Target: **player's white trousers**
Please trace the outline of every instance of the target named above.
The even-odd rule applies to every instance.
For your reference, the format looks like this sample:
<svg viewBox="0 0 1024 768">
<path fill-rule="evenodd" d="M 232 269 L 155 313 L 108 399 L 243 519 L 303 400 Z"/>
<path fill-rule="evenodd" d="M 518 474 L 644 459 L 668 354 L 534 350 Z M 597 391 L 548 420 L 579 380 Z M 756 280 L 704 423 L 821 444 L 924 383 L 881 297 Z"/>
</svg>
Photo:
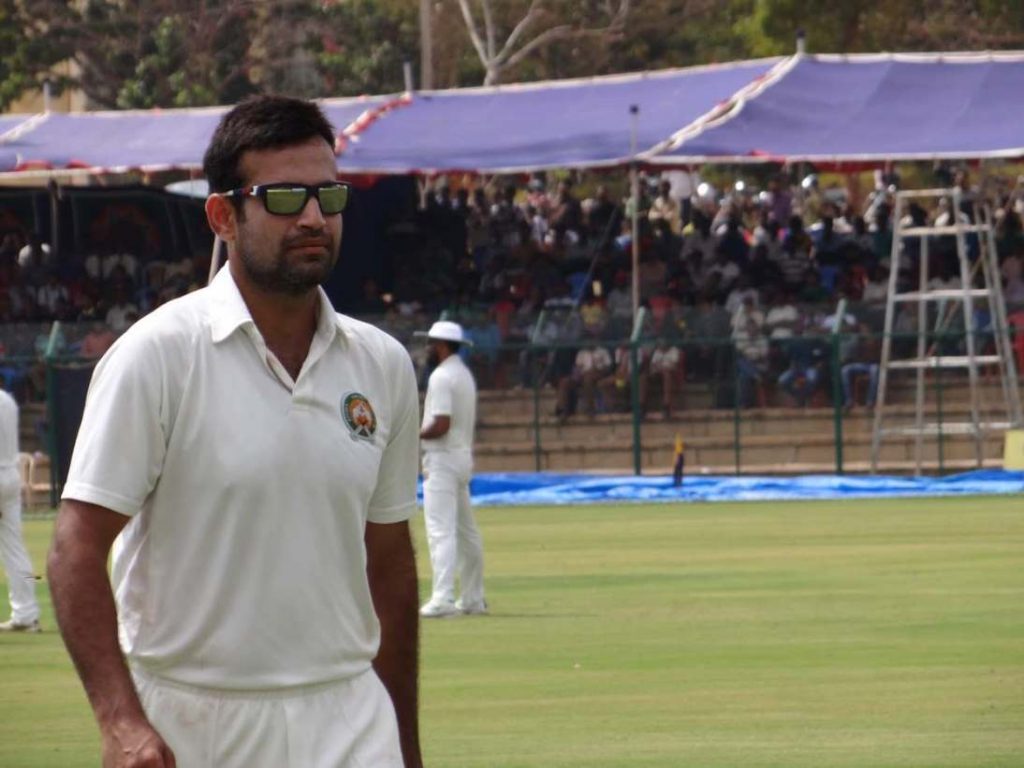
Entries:
<svg viewBox="0 0 1024 768">
<path fill-rule="evenodd" d="M 175 754 L 176 764 L 183 768 L 403 768 L 396 718 L 390 696 L 372 669 L 352 679 L 272 691 L 237 691 L 199 688 L 167 681 L 133 668 L 135 684 L 148 718 Z"/>
<path fill-rule="evenodd" d="M 11 617 L 16 623 L 27 624 L 39 619 L 39 609 L 35 592 L 36 581 L 31 562 L 24 544 L 21 520 L 22 510 L 20 477 L 17 468 L 2 468 L 0 472 L 0 552 L 9 585 L 9 596 L 12 612 Z"/>
<path fill-rule="evenodd" d="M 469 484 L 472 472 L 472 454 L 427 452 L 423 454 L 424 486 L 424 514 L 433 578 L 432 600 L 454 601 L 456 594 L 456 573 L 461 584 L 461 599 L 465 605 L 478 605 L 484 600 L 482 539 L 475 522 L 470 501 Z"/>
</svg>

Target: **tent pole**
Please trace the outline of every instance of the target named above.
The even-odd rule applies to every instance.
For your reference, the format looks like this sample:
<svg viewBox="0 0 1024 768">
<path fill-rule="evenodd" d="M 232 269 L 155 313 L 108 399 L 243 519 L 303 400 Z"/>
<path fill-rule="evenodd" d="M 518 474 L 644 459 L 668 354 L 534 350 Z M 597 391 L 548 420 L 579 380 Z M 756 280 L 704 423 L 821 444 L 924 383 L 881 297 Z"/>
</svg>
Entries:
<svg viewBox="0 0 1024 768">
<path fill-rule="evenodd" d="M 631 237 L 632 259 L 631 281 L 632 291 L 632 315 L 635 322 L 638 315 L 640 304 L 639 259 L 640 252 L 639 233 L 639 209 L 640 205 L 639 188 L 639 174 L 636 160 L 637 146 L 637 122 L 639 109 L 638 105 L 630 105 L 631 121 L 631 155 L 633 159 L 630 166 L 631 197 L 633 202 L 632 211 L 632 232 Z"/>
</svg>

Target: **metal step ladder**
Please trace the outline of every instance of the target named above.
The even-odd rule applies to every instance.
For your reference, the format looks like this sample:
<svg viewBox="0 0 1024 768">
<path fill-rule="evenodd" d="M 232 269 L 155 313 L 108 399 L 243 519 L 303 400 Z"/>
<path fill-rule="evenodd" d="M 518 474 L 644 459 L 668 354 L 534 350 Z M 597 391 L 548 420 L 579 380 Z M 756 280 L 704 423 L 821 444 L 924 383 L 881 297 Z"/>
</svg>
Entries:
<svg viewBox="0 0 1024 768">
<path fill-rule="evenodd" d="M 1001 283 L 991 210 L 985 203 L 976 205 L 976 222 L 961 221 L 962 192 L 958 189 L 897 191 L 892 220 L 894 224 L 891 261 L 873 431 L 871 459 L 872 472 L 877 471 L 883 440 L 890 436 L 915 436 L 915 474 L 921 474 L 924 460 L 924 438 L 928 436 L 936 439 L 941 463 L 943 435 L 967 435 L 973 438 L 975 457 L 979 468 L 983 463 L 985 434 L 1019 427 L 1022 423 L 1021 399 Z M 965 422 L 926 421 L 926 375 L 935 377 L 941 417 L 941 374 L 946 369 L 966 370 L 969 384 L 970 420 Z M 961 286 L 953 289 L 928 289 L 931 237 L 955 236 Z M 886 426 L 886 399 L 893 372 L 912 371 L 915 377 L 915 405 L 913 425 Z M 895 360 L 893 345 L 893 331 L 898 309 L 903 305 L 917 305 L 915 356 Z M 914 199 L 947 199 L 951 223 L 941 226 L 904 226 L 904 217 Z M 918 289 L 898 293 L 900 261 L 908 238 L 920 239 Z M 982 376 L 997 370 L 1003 402 L 1000 408 L 982 413 Z M 962 354 L 944 354 L 942 344 L 951 324 L 960 315 L 964 328 Z M 976 308 L 988 306 L 990 327 L 978 329 Z M 972 265 L 968 248 L 968 234 L 977 235 L 978 256 Z M 988 335 L 994 348 L 983 354 L 979 348 Z M 929 307 L 933 308 L 934 326 L 930 328 Z"/>
</svg>

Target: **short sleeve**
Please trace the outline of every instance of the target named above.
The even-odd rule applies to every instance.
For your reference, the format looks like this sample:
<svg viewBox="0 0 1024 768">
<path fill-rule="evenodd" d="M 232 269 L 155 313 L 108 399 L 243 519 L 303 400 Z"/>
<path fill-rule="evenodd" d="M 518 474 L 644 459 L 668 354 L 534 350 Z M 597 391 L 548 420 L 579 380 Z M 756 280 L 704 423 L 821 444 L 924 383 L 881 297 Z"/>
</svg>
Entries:
<svg viewBox="0 0 1024 768">
<path fill-rule="evenodd" d="M 368 521 L 375 523 L 394 523 L 408 520 L 416 511 L 416 490 L 419 462 L 419 402 L 414 369 L 407 352 L 396 342 L 389 340 L 391 347 L 388 351 L 391 372 L 393 423 L 378 471 L 377 483 L 369 504 Z"/>
<path fill-rule="evenodd" d="M 99 505 L 130 517 L 137 513 L 154 487 L 161 473 L 166 450 L 169 421 L 163 377 L 164 366 L 157 341 L 136 332 L 123 335 L 101 360 L 93 374 L 62 497 Z"/>
<path fill-rule="evenodd" d="M 429 411 L 424 415 L 428 418 L 435 416 L 451 416 L 453 412 L 453 393 L 452 381 L 444 369 L 439 367 L 432 373 L 428 383 Z"/>
</svg>

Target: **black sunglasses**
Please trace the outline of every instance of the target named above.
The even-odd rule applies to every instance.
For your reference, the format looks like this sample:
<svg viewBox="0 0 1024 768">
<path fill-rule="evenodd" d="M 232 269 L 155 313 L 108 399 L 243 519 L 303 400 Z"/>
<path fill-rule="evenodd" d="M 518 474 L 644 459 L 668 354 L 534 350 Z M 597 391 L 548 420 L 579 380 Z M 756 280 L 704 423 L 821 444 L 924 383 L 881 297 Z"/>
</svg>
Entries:
<svg viewBox="0 0 1024 768">
<path fill-rule="evenodd" d="M 312 194 L 316 196 L 322 215 L 327 216 L 340 214 L 346 207 L 349 197 L 350 188 L 348 184 L 337 182 L 314 185 L 306 185 L 295 183 L 283 182 L 269 184 L 249 186 L 220 193 L 225 197 L 256 197 L 262 199 L 266 212 L 277 215 L 295 215 L 303 211 Z"/>
</svg>

